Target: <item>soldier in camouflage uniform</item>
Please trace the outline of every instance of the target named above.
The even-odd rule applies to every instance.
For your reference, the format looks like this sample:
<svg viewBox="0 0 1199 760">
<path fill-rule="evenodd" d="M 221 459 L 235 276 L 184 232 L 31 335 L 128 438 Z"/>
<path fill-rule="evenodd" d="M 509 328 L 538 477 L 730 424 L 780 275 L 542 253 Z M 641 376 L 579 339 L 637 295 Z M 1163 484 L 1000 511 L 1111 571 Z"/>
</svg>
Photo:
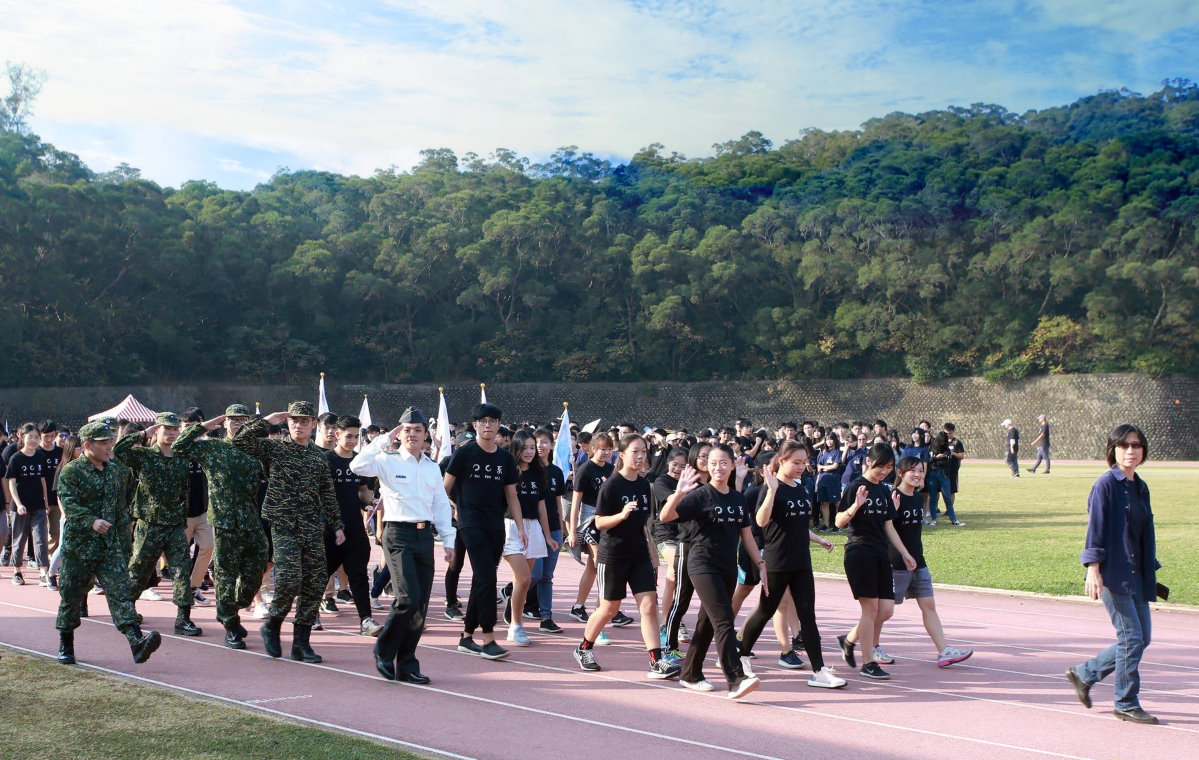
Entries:
<svg viewBox="0 0 1199 760">
<path fill-rule="evenodd" d="M 143 634 L 137 622 L 134 605 L 130 597 L 120 533 L 128 527 L 129 517 L 125 500 L 124 468 L 115 467 L 110 460 L 115 435 L 113 429 L 99 421 L 82 426 L 78 433 L 84 455 L 62 467 L 57 487 L 65 516 L 62 561 L 59 577 L 61 599 L 56 624 L 60 634 L 59 663 L 75 664 L 74 631 L 80 624 L 80 611 L 95 575 L 108 591 L 109 609 L 116 627 L 127 637 L 136 663 L 145 662 L 161 643 L 161 637 L 155 630 Z"/>
<path fill-rule="evenodd" d="M 174 589 L 173 601 L 177 608 L 175 634 L 198 637 L 202 631 L 190 619 L 193 596 L 190 580 L 191 566 L 185 529 L 188 500 L 188 459 L 174 455 L 171 447 L 178 435 L 181 423 L 176 413 L 164 412 L 157 415 L 155 424 L 143 432 L 130 433 L 119 439 L 113 450 L 113 455 L 132 470 L 138 484 L 131 507 L 136 522 L 132 554 L 128 567 L 130 592 L 135 600 L 149 587 L 158 557 L 164 554 L 172 573 Z M 154 446 L 137 446 L 143 436 L 154 441 Z"/>
<path fill-rule="evenodd" d="M 268 475 L 266 495 L 261 516 L 270 521 L 274 551 L 276 594 L 270 605 L 269 618 L 260 630 L 266 652 L 273 657 L 281 657 L 280 633 L 282 622 L 296 600 L 292 659 L 316 663 L 322 660 L 310 647 L 310 635 L 328 577 L 323 534 L 326 523 L 335 533 L 336 545 L 344 543 L 345 535 L 328 462 L 323 453 L 311 441 L 316 412 L 310 402 L 298 401 L 290 404 L 288 410 L 246 423 L 232 439 L 235 447 L 259 459 Z M 268 439 L 270 425 L 285 422 L 289 426 L 290 440 Z"/>
<path fill-rule="evenodd" d="M 251 415 L 243 404 L 232 404 L 222 416 L 185 429 L 174 443 L 173 450 L 179 457 L 198 462 L 209 482 L 209 520 L 215 532 L 214 575 L 216 594 L 216 616 L 226 630 L 225 646 L 239 650 L 247 648 L 243 639 L 249 634 L 240 622 L 239 610 L 251 605 L 261 582 L 268 560 L 267 540 L 257 509 L 257 496 L 262 469 L 258 460 L 234 446 L 227 440 L 201 440 L 199 435 L 223 425 L 228 438 L 232 438 Z"/>
</svg>

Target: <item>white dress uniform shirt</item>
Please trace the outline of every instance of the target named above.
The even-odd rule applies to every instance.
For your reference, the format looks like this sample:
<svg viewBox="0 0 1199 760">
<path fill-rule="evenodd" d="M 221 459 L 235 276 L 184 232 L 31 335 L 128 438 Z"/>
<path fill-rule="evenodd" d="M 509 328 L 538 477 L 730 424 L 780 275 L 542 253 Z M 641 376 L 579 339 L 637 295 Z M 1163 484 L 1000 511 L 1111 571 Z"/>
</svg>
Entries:
<svg viewBox="0 0 1199 760">
<path fill-rule="evenodd" d="M 454 545 L 456 530 L 452 523 L 452 508 L 444 488 L 440 467 L 423 453 L 415 457 L 402 447 L 396 450 L 390 449 L 389 435 L 381 434 L 363 448 L 350 462 L 350 469 L 359 475 L 378 478 L 381 488 L 384 514 L 383 521 L 408 523 L 429 522 L 434 523 L 444 546 L 450 547 Z"/>
</svg>

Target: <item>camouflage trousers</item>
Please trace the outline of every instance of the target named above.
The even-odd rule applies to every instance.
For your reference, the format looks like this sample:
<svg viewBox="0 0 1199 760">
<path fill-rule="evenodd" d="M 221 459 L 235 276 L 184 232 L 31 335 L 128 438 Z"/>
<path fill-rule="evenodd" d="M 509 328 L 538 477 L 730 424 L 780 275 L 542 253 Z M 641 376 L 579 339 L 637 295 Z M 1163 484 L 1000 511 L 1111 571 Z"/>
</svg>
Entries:
<svg viewBox="0 0 1199 760">
<path fill-rule="evenodd" d="M 92 576 L 98 579 L 105 591 L 110 613 L 117 628 L 123 632 L 136 622 L 136 612 L 129 590 L 127 569 L 119 549 L 95 558 L 81 557 L 68 542 L 64 544 L 58 579 L 61 598 L 55 627 L 61 631 L 71 631 L 79 627 L 81 606 L 92 586 Z"/>
<path fill-rule="evenodd" d="M 272 538 L 274 546 L 273 561 L 275 565 L 275 596 L 270 605 L 270 617 L 286 617 L 294 600 L 296 604 L 295 624 L 310 625 L 315 623 L 328 577 L 322 524 L 304 526 L 283 526 L 272 522 Z"/>
<path fill-rule="evenodd" d="M 139 520 L 134 528 L 132 555 L 128 567 L 128 573 L 131 599 L 136 599 L 149 587 L 158 557 L 165 554 L 168 566 L 172 573 L 174 591 L 173 602 L 179 607 L 190 607 L 193 603 L 193 591 L 190 584 L 190 560 L 184 523 L 172 526 L 147 523 Z"/>
<path fill-rule="evenodd" d="M 254 597 L 261 584 L 268 560 L 268 547 L 265 533 L 259 525 L 255 530 L 215 530 L 214 573 L 217 618 L 223 625 L 240 622 L 239 610 L 251 605 Z"/>
</svg>

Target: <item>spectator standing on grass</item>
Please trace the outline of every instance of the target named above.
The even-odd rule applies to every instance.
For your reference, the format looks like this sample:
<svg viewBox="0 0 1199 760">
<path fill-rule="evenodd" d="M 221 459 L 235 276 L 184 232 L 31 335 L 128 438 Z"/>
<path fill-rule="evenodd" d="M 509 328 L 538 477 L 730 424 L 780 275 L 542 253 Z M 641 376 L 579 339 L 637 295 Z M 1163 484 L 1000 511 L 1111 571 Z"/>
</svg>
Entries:
<svg viewBox="0 0 1199 760">
<path fill-rule="evenodd" d="M 1033 440 L 1032 444 L 1036 449 L 1036 459 L 1032 467 L 1027 471 L 1034 474 L 1043 460 L 1045 464 L 1045 474 L 1049 474 L 1051 465 L 1050 456 L 1050 428 L 1046 414 L 1040 414 L 1037 418 L 1040 425 L 1040 429 L 1037 437 Z"/>
<path fill-rule="evenodd" d="M 1105 458 L 1111 468 L 1094 483 L 1088 499 L 1088 521 L 1084 548 L 1079 559 L 1086 567 L 1086 594 L 1093 599 L 1101 599 L 1111 619 L 1117 635 L 1116 642 L 1085 663 L 1069 668 L 1065 674 L 1081 703 L 1089 709 L 1092 705 L 1090 690 L 1093 685 L 1115 672 L 1114 715 L 1120 720 L 1155 725 L 1159 720 L 1141 707 L 1139 700 L 1140 682 L 1139 663 L 1151 639 L 1150 603 L 1158 598 L 1156 543 L 1149 488 L 1135 470 L 1148 458 L 1148 442 L 1142 431 L 1134 425 L 1123 424 L 1109 434 Z"/>
<path fill-rule="evenodd" d="M 956 437 L 956 425 L 952 422 L 945 422 L 943 428 L 946 433 L 950 457 L 945 466 L 945 473 L 949 480 L 952 493 L 956 494 L 959 490 L 959 483 L 958 478 L 962 461 L 965 455 L 965 449 L 960 439 Z"/>
<path fill-rule="evenodd" d="M 85 425 L 78 431 L 84 455 L 64 466 L 58 479 L 59 493 L 66 518 L 63 534 L 64 557 L 60 574 L 60 603 L 56 623 L 60 638 L 58 663 L 75 664 L 74 631 L 80 624 L 80 613 L 93 576 L 97 577 L 108 592 L 109 609 L 115 625 L 126 637 L 130 644 L 135 663 L 145 662 L 161 643 L 161 635 L 154 631 L 143 633 L 138 624 L 127 575 L 125 550 L 120 535 L 127 527 L 130 519 L 126 505 L 127 477 L 125 468 L 113 467 L 110 461 L 115 434 L 107 424 L 98 422 Z"/>
<path fill-rule="evenodd" d="M 1019 431 L 1014 425 L 1011 419 L 1004 419 L 1002 426 L 1006 433 L 1005 461 L 1011 471 L 1011 477 L 1020 478 L 1018 462 L 1017 460 L 1019 448 Z"/>
</svg>

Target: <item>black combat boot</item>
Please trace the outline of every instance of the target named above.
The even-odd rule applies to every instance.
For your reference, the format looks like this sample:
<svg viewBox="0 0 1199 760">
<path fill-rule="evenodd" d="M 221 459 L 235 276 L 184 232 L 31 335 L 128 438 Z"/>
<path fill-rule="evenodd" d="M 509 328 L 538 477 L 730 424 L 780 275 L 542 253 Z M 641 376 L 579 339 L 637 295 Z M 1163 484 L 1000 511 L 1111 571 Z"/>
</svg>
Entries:
<svg viewBox="0 0 1199 760">
<path fill-rule="evenodd" d="M 270 657 L 275 658 L 281 657 L 282 651 L 280 639 L 280 633 L 284 618 L 280 617 L 271 617 L 261 626 L 260 631 L 263 641 L 264 650 Z"/>
<path fill-rule="evenodd" d="M 235 616 L 230 623 L 240 638 L 245 639 L 249 634 L 248 630 L 241 624 L 239 616 Z"/>
<path fill-rule="evenodd" d="M 322 658 L 313 651 L 310 645 L 310 640 L 311 626 L 298 624 L 293 624 L 293 629 L 294 633 L 291 654 L 292 659 L 314 664 L 322 662 Z"/>
<path fill-rule="evenodd" d="M 76 663 L 74 648 L 74 630 L 66 631 L 60 631 L 60 645 L 57 657 L 58 664 L 71 665 Z"/>
<path fill-rule="evenodd" d="M 161 643 L 161 635 L 154 630 L 144 634 L 137 624 L 131 626 L 125 633 L 126 637 L 130 644 L 135 664 L 140 664 L 146 662 L 154 651 L 158 649 Z"/>
<path fill-rule="evenodd" d="M 190 607 L 180 606 L 178 609 L 177 616 L 174 627 L 174 634 L 192 637 L 200 636 L 203 631 L 190 620 Z"/>
<path fill-rule="evenodd" d="M 226 634 L 224 645 L 228 648 L 236 650 L 243 650 L 247 648 L 243 637 L 238 630 L 239 626 L 228 622 L 225 626 Z"/>
<path fill-rule="evenodd" d="M 89 617 L 89 612 L 87 596 L 85 595 L 82 600 L 80 604 L 80 617 L 85 618 Z"/>
</svg>

